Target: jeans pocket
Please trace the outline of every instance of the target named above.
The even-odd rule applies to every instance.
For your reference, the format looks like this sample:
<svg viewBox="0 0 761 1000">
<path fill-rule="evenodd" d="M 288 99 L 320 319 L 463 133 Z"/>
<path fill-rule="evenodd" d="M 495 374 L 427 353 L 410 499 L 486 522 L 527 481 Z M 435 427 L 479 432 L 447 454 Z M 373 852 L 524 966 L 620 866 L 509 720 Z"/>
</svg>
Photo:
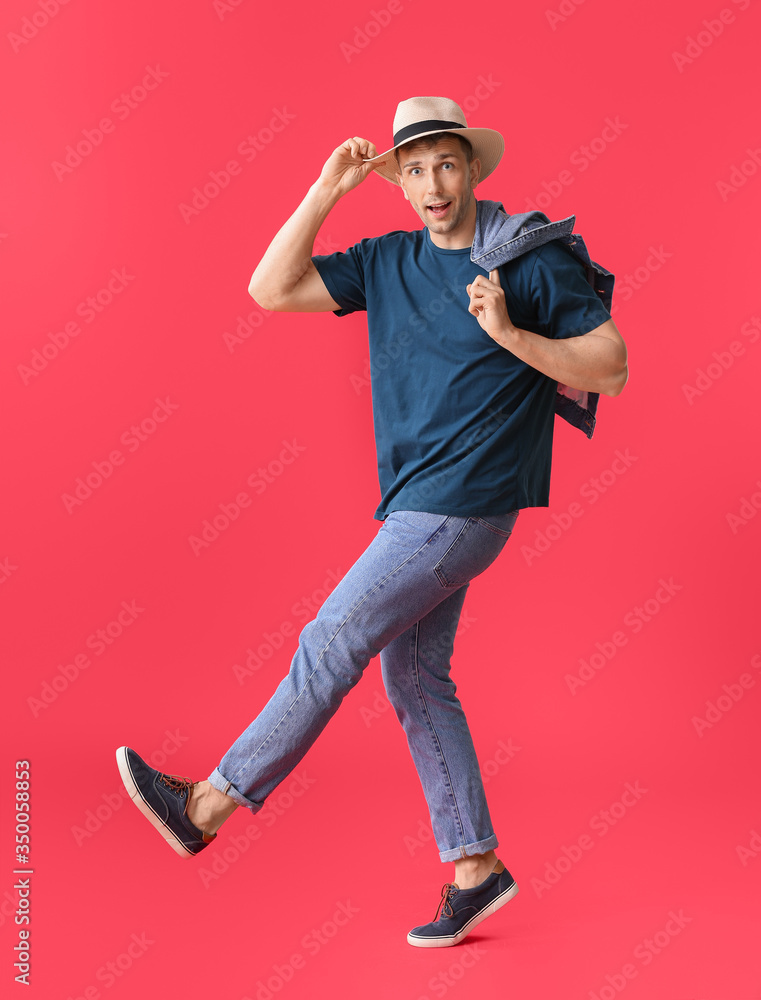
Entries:
<svg viewBox="0 0 761 1000">
<path fill-rule="evenodd" d="M 448 589 L 459 588 L 484 571 L 497 557 L 508 540 L 517 513 L 512 511 L 510 515 L 501 515 L 487 520 L 479 517 L 468 518 L 444 554 L 434 567 L 434 571 L 441 585 Z"/>
<path fill-rule="evenodd" d="M 479 517 L 475 519 L 483 525 L 493 531 L 506 537 L 510 536 L 518 516 L 520 510 L 515 510 L 506 514 L 498 515 L 493 515 L 486 517 Z"/>
</svg>

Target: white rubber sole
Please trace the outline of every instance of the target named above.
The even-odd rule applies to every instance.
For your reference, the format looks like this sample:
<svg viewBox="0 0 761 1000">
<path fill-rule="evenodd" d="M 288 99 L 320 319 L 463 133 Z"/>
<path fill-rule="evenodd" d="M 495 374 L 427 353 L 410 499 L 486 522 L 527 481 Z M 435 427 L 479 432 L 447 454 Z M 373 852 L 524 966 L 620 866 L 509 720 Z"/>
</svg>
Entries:
<svg viewBox="0 0 761 1000">
<path fill-rule="evenodd" d="M 512 885 L 480 912 L 472 917 L 456 935 L 436 938 L 420 937 L 408 934 L 407 939 L 408 943 L 416 947 L 432 948 L 439 947 L 449 947 L 459 943 L 480 923 L 495 912 L 516 895 L 519 890 L 517 883 Z"/>
<path fill-rule="evenodd" d="M 127 746 L 117 748 L 116 755 L 117 763 L 122 780 L 132 801 L 142 814 L 162 836 L 165 841 L 172 847 L 177 854 L 184 858 L 196 856 L 183 845 L 155 812 L 144 798 L 134 780 L 127 755 Z"/>
</svg>

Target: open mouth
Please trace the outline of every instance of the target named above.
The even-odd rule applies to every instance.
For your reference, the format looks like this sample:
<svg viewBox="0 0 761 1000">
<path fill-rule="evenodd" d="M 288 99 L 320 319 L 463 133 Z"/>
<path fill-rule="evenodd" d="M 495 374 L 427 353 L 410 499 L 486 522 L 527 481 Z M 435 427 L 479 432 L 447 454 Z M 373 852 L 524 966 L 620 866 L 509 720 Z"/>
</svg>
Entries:
<svg viewBox="0 0 761 1000">
<path fill-rule="evenodd" d="M 447 212 L 451 205 L 451 202 L 444 202 L 442 203 L 437 203 L 427 206 L 427 210 L 436 218 L 442 218 Z"/>
</svg>

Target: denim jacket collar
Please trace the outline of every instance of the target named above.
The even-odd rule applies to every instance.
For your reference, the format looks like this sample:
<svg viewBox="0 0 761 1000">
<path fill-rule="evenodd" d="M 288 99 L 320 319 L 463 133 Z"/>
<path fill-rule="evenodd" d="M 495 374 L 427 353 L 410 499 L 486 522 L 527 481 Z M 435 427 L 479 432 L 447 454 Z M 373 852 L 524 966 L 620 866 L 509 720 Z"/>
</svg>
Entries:
<svg viewBox="0 0 761 1000">
<path fill-rule="evenodd" d="M 552 223 L 543 212 L 536 210 L 524 213 L 508 214 L 500 202 L 478 199 L 475 234 L 471 250 L 471 260 L 488 271 L 498 267 L 539 246 L 554 239 L 562 242 L 584 266 L 587 279 L 610 313 L 615 276 L 590 259 L 583 238 L 573 231 L 575 215 Z M 599 394 L 558 384 L 555 402 L 555 412 L 591 438 L 594 432 Z"/>
<path fill-rule="evenodd" d="M 477 204 L 476 229 L 471 251 L 471 260 L 487 270 L 493 269 L 550 240 L 569 235 L 575 223 L 575 215 L 552 223 L 545 214 L 537 210 L 524 213 L 508 215 L 500 202 L 479 200 Z"/>
</svg>

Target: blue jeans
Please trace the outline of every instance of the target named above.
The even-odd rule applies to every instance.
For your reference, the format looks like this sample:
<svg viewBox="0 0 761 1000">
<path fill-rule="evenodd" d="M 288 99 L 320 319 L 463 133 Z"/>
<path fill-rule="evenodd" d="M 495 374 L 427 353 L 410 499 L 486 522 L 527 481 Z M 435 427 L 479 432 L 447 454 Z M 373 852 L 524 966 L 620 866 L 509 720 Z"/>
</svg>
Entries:
<svg viewBox="0 0 761 1000">
<path fill-rule="evenodd" d="M 394 511 L 387 516 L 374 540 L 325 601 L 314 620 L 303 627 L 290 669 L 263 710 L 227 752 L 208 780 L 213 786 L 254 812 L 298 764 L 374 656 L 380 653 L 382 674 L 387 694 L 404 729 L 429 808 L 432 827 L 442 862 L 484 852 L 497 847 L 472 738 L 449 671 L 455 634 L 469 581 L 486 569 L 500 553 L 512 531 L 519 511 L 485 517 L 459 517 L 412 511 Z"/>
</svg>

